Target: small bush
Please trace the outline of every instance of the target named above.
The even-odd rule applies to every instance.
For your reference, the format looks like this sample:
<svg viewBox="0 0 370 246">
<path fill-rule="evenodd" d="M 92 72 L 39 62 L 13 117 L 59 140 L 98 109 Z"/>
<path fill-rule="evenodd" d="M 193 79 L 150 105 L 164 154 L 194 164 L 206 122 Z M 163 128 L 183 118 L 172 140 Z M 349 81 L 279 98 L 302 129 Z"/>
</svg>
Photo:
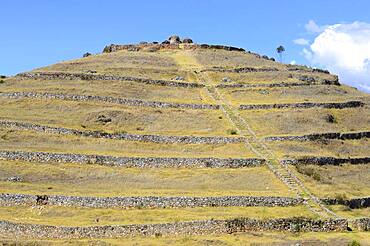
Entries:
<svg viewBox="0 0 370 246">
<path fill-rule="evenodd" d="M 350 246 L 361 246 L 361 245 L 358 241 L 354 240 L 349 243 L 347 244 Z"/>
<path fill-rule="evenodd" d="M 328 114 L 324 117 L 326 122 L 331 123 L 337 123 L 337 121 L 334 115 L 330 114 Z"/>
<path fill-rule="evenodd" d="M 4 79 L 8 77 L 4 75 L 0 75 L 0 79 Z"/>
<path fill-rule="evenodd" d="M 238 132 L 234 129 L 229 129 L 228 131 L 227 129 L 227 134 L 232 135 L 236 135 L 237 133 Z"/>
<path fill-rule="evenodd" d="M 4 80 L 0 80 L 0 84 L 2 84 L 6 82 Z"/>
</svg>

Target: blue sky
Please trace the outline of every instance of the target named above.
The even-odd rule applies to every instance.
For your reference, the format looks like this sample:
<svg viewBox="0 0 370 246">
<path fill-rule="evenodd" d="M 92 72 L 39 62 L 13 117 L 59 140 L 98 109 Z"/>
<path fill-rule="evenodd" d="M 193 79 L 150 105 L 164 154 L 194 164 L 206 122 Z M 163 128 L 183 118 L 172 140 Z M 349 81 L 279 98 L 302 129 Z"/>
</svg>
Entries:
<svg viewBox="0 0 370 246">
<path fill-rule="evenodd" d="M 134 43 L 142 41 L 161 41 L 173 34 L 191 37 L 195 42 L 204 43 L 227 44 L 242 47 L 263 54 L 276 57 L 275 48 L 281 44 L 287 48 L 284 61 L 288 63 L 294 60 L 301 64 L 311 64 L 302 53 L 302 46 L 296 44 L 292 41 L 301 37 L 312 42 L 317 34 L 311 33 L 304 27 L 311 19 L 320 26 L 358 21 L 370 23 L 370 1 L 362 0 L 351 1 L 341 0 L 328 0 L 324 1 L 312 0 L 249 1 L 185 0 L 168 1 L 164 0 L 150 1 L 48 0 L 0 0 L 0 29 L 1 33 L 0 42 L 0 74 L 12 75 L 19 72 L 73 58 L 77 58 L 87 51 L 95 53 L 100 52 L 106 44 L 115 43 Z"/>
</svg>

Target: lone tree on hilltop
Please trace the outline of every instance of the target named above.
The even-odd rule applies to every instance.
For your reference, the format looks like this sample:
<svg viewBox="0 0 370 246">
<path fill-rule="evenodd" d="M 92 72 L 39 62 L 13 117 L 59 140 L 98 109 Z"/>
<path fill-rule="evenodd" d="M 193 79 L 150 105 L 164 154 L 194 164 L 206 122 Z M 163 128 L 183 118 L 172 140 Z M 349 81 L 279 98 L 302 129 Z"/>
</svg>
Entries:
<svg viewBox="0 0 370 246">
<path fill-rule="evenodd" d="M 277 50 L 276 48 L 278 55 L 279 53 L 280 62 L 283 62 L 283 53 L 285 50 L 285 49 L 281 44 L 278 48 L 277 46 Z"/>
</svg>

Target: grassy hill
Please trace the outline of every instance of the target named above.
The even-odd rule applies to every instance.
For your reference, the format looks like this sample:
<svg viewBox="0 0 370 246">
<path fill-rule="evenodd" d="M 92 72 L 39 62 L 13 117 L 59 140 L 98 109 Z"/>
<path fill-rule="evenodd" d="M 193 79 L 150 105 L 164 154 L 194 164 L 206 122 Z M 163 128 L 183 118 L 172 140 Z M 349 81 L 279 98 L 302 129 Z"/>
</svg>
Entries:
<svg viewBox="0 0 370 246">
<path fill-rule="evenodd" d="M 0 225 L 0 235 L 3 241 L 25 240 L 29 242 L 60 243 L 74 242 L 87 243 L 91 240 L 76 232 L 57 239 L 51 234 L 39 235 L 33 225 L 47 225 L 59 227 L 84 227 L 97 226 L 97 230 L 107 225 L 151 225 L 194 221 L 229 220 L 242 217 L 262 221 L 300 217 L 315 221 L 346 219 L 354 232 L 311 233 L 309 228 L 294 229 L 296 225 L 288 224 L 290 230 L 270 229 L 260 231 L 241 225 L 240 234 L 189 232 L 175 231 L 137 233 L 134 240 L 142 244 L 243 244 L 252 240 L 258 242 L 327 242 L 335 239 L 339 243 L 357 240 L 366 243 L 369 235 L 356 227 L 356 219 L 369 216 L 370 172 L 369 166 L 370 96 L 355 89 L 338 83 L 337 77 L 325 71 L 302 66 L 281 64 L 270 58 L 228 47 L 190 44 L 142 44 L 130 46 L 121 46 L 103 53 L 40 68 L 5 79 L 0 85 L 0 220 L 25 226 L 24 228 Z M 126 199 L 133 197 L 140 201 L 132 205 L 99 204 L 101 198 Z M 124 239 L 98 239 L 107 243 L 117 244 L 133 240 L 125 235 Z M 367 200 L 355 208 L 350 204 L 353 199 Z M 169 202 L 160 200 L 168 197 L 179 200 Z M 99 238 L 92 233 L 87 237 Z"/>
</svg>

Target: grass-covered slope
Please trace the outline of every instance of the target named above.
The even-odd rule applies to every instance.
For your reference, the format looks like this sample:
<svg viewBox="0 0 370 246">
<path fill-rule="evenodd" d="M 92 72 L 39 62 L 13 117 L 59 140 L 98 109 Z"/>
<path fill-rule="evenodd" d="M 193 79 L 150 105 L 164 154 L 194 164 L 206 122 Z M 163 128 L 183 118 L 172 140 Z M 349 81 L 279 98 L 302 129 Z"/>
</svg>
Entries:
<svg viewBox="0 0 370 246">
<path fill-rule="evenodd" d="M 370 169 L 367 162 L 360 165 L 299 165 L 280 166 L 279 160 L 310 157 L 357 158 L 370 156 L 370 145 L 366 136 L 358 139 L 331 139 L 279 141 L 266 141 L 265 138 L 273 136 L 298 136 L 307 134 L 359 132 L 370 132 L 370 96 L 347 86 L 338 84 L 336 76 L 323 71 L 306 67 L 282 64 L 249 52 L 233 51 L 195 46 L 170 46 L 158 49 L 148 48 L 103 53 L 32 70 L 28 74 L 4 79 L 0 86 L 0 152 L 45 153 L 79 155 L 138 158 L 178 158 L 184 160 L 194 158 L 215 158 L 231 161 L 239 159 L 266 159 L 260 166 L 222 166 L 215 168 L 211 163 L 201 167 L 172 167 L 150 168 L 98 165 L 99 161 L 70 163 L 53 159 L 40 161 L 37 157 L 27 160 L 14 160 L 3 154 L 0 158 L 0 193 L 94 197 L 142 197 L 146 196 L 175 197 L 185 196 L 190 197 L 250 196 L 257 197 L 289 197 L 308 198 L 310 204 L 285 207 L 203 207 L 132 209 L 124 210 L 50 206 L 47 202 L 30 207 L 25 205 L 0 207 L 0 220 L 33 224 L 44 224 L 62 226 L 89 226 L 123 224 L 147 224 L 242 217 L 261 219 L 298 216 L 326 219 L 313 208 L 322 206 L 310 197 L 347 199 L 369 196 Z M 361 106 L 340 108 L 300 107 L 240 110 L 239 105 L 315 103 L 344 103 L 351 101 L 361 102 Z M 102 97 L 177 104 L 211 104 L 220 107 L 216 109 L 126 105 L 103 101 Z M 349 211 L 342 206 L 328 206 L 340 217 L 357 218 L 366 215 L 367 208 Z M 40 94 L 89 96 L 83 99 L 68 100 L 36 96 L 16 97 L 17 92 Z M 107 138 L 104 134 L 134 134 L 136 139 Z M 3 122 L 23 123 L 29 127 L 16 127 Z M 80 132 L 99 132 L 91 138 Z M 164 137 L 177 137 L 175 142 L 163 141 Z M 90 100 L 93 96 L 100 97 L 99 101 Z M 198 238 L 183 240 L 199 242 Z M 193 82 L 198 86 L 185 86 Z M 70 129 L 67 134 L 62 129 Z M 329 213 L 331 218 L 338 218 Z"/>
</svg>

